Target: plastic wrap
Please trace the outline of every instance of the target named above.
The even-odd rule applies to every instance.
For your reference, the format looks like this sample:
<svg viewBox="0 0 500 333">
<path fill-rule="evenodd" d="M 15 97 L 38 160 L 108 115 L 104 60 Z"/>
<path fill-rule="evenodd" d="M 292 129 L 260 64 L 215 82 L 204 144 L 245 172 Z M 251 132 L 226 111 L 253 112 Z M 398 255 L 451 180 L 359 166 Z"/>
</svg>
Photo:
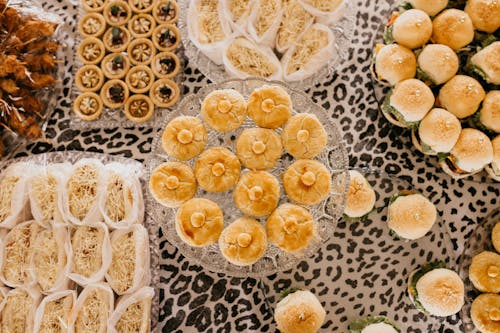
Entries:
<svg viewBox="0 0 500 333">
<path fill-rule="evenodd" d="M 31 214 L 30 215 L 28 200 L 29 199 L 27 185 L 28 176 L 33 169 L 31 165 L 26 163 L 16 163 L 11 165 L 1 173 L 0 177 L 0 227 L 5 228 L 12 228 L 18 223 L 29 219 Z"/>
<path fill-rule="evenodd" d="M 108 333 L 119 333 L 125 331 L 125 326 L 131 331 L 141 333 L 145 333 L 149 332 L 149 318 L 143 316 L 142 320 L 139 324 L 135 319 L 131 318 L 133 311 L 142 310 L 149 307 L 154 296 L 154 289 L 149 287 L 144 287 L 132 294 L 120 297 L 118 300 L 116 307 L 109 321 Z"/>
<path fill-rule="evenodd" d="M 36 309 L 40 303 L 41 295 L 36 289 L 20 287 L 20 288 L 10 290 L 6 295 L 3 303 L 3 307 L 1 311 L 0 326 L 0 332 L 33 332 Z"/>
<path fill-rule="evenodd" d="M 59 329 L 57 330 L 64 333 L 69 324 L 69 318 L 77 299 L 77 293 L 73 290 L 65 290 L 63 291 L 56 292 L 44 298 L 38 307 L 36 311 L 34 322 L 34 332 L 53 332 L 52 330 Z"/>
</svg>

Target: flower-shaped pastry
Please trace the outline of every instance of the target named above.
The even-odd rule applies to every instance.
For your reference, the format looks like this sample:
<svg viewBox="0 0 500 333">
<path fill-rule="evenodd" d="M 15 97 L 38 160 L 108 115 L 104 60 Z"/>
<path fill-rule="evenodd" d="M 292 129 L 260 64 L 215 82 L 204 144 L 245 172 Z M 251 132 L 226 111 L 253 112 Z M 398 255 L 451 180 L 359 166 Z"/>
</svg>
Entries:
<svg viewBox="0 0 500 333">
<path fill-rule="evenodd" d="M 254 90 L 249 97 L 248 104 L 248 113 L 251 119 L 260 127 L 275 129 L 284 124 L 289 118 L 291 113 L 292 107 L 291 99 L 287 92 L 282 88 L 278 86 L 264 86 Z"/>
<path fill-rule="evenodd" d="M 99 63 L 104 57 L 106 52 L 104 43 L 100 40 L 94 37 L 88 37 L 83 40 L 80 44 L 77 51 L 77 55 L 80 60 L 85 64 L 91 65 L 95 65 Z"/>
<path fill-rule="evenodd" d="M 166 162 L 155 168 L 151 175 L 149 182 L 149 189 L 154 198 L 164 206 L 173 208 L 179 206 L 183 203 L 193 198 L 196 192 L 197 188 L 196 180 L 191 167 L 181 162 Z"/>
<path fill-rule="evenodd" d="M 147 65 L 151 62 L 156 51 L 154 44 L 149 39 L 145 38 L 136 39 L 130 43 L 127 49 L 128 54 L 132 63 L 136 65 Z"/>
<path fill-rule="evenodd" d="M 238 92 L 232 89 L 226 89 L 222 90 L 216 90 L 207 95 L 202 104 L 201 111 L 201 115 L 204 121 L 211 127 L 218 131 L 223 132 L 234 130 L 238 128 L 242 125 L 246 118 L 247 109 L 244 97 Z"/>
<path fill-rule="evenodd" d="M 318 155 L 323 150 L 327 143 L 327 133 L 315 115 L 304 113 L 292 117 L 287 123 L 282 133 L 282 140 L 285 150 L 291 155 L 296 158 L 312 158 Z"/>
<path fill-rule="evenodd" d="M 138 65 L 140 66 L 135 66 L 131 68 L 126 77 L 126 81 L 127 85 L 132 92 L 137 93 L 145 93 L 149 91 L 154 82 L 154 74 L 152 70 L 148 66 L 144 66 Z"/>
<path fill-rule="evenodd" d="M 128 28 L 131 34 L 135 38 L 147 38 L 151 36 L 156 25 L 156 23 L 154 19 L 151 15 L 147 14 L 137 14 L 139 15 L 134 15 L 131 19 L 128 24 Z"/>
<path fill-rule="evenodd" d="M 181 160 L 188 160 L 199 155 L 204 150 L 207 140 L 207 132 L 205 127 L 198 118 L 187 116 L 180 116 L 169 122 L 164 131 L 162 137 L 162 146 L 165 152 L 172 157 Z"/>
<path fill-rule="evenodd" d="M 94 92 L 100 89 L 104 82 L 104 77 L 103 73 L 100 68 L 94 65 L 85 65 L 80 68 L 77 72 L 75 78 L 75 83 L 78 88 L 83 92 Z"/>
<path fill-rule="evenodd" d="M 226 148 L 222 147 L 214 147 L 203 152 L 195 163 L 195 175 L 201 188 L 209 192 L 223 192 L 229 190 L 234 186 L 240 177 L 241 167 L 239 160 L 233 153 Z"/>
<path fill-rule="evenodd" d="M 243 131 L 236 141 L 236 152 L 243 165 L 250 169 L 254 169 L 261 170 L 273 168 L 283 153 L 280 137 L 274 130 L 259 128 L 250 128 Z"/>
<path fill-rule="evenodd" d="M 106 22 L 104 18 L 101 14 L 97 13 L 88 13 L 83 16 L 78 25 L 78 31 L 82 37 L 97 37 L 101 36 L 104 32 L 106 27 Z"/>
<path fill-rule="evenodd" d="M 278 180 L 271 174 L 265 171 L 251 171 L 242 175 L 234 190 L 233 196 L 236 206 L 245 214 L 251 216 L 260 217 L 269 215 L 277 207 L 280 194 L 280 186 Z"/>
<path fill-rule="evenodd" d="M 150 12 L 152 9 L 155 1 L 153 0 L 129 0 L 129 3 L 133 11 L 137 13 L 143 13 Z"/>
<path fill-rule="evenodd" d="M 325 166 L 319 162 L 312 160 L 298 160 L 288 167 L 283 176 L 283 184 L 285 191 L 289 198 L 300 204 L 307 205 L 313 205 L 318 203 L 328 196 L 331 186 L 331 175 Z"/>
</svg>

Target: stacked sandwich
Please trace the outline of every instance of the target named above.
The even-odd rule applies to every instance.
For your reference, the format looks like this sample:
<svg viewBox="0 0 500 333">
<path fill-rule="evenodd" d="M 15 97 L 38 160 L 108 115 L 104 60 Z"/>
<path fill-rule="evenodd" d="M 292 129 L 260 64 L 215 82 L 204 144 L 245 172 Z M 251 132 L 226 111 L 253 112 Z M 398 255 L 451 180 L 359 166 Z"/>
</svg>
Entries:
<svg viewBox="0 0 500 333">
<path fill-rule="evenodd" d="M 0 332 L 62 332 L 68 330 L 94 332 L 112 332 L 119 331 L 148 332 L 153 289 L 148 286 L 150 282 L 149 234 L 143 225 L 144 206 L 139 178 L 127 166 L 117 163 L 102 164 L 98 159 L 83 159 L 73 165 L 69 163 L 38 165 L 23 162 L 10 165 L 0 176 L 0 297 Z"/>
<path fill-rule="evenodd" d="M 435 1 L 411 0 L 401 5 L 400 10 L 392 15 L 387 25 L 384 36 L 385 45 L 377 44 L 375 52 L 374 64 L 375 78 L 392 87 L 381 106 L 384 116 L 394 125 L 412 130 L 412 140 L 416 148 L 425 154 L 437 156 L 444 171 L 455 178 L 462 178 L 486 170 L 493 179 L 500 180 L 500 95 L 500 37 L 500 3 L 493 0 L 468 0 L 463 6 L 448 0 Z"/>
</svg>

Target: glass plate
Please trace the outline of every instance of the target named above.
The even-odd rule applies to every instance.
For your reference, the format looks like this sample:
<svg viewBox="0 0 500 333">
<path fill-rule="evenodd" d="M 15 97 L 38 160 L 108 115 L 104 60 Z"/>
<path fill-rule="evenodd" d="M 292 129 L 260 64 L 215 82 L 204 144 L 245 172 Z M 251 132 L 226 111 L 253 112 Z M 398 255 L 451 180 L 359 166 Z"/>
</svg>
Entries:
<svg viewBox="0 0 500 333">
<path fill-rule="evenodd" d="M 334 24 L 330 26 L 334 34 L 335 38 L 334 46 L 336 53 L 335 57 L 333 58 L 314 75 L 301 81 L 285 82 L 291 87 L 300 90 L 305 90 L 317 84 L 323 83 L 328 76 L 334 73 L 341 63 L 349 58 L 349 49 L 351 46 L 351 41 L 354 35 L 354 28 L 356 23 L 357 7 L 356 1 L 346 0 L 344 16 Z M 179 0 L 180 14 L 178 25 L 182 36 L 184 48 L 184 52 L 190 63 L 195 67 L 212 82 L 217 83 L 227 80 L 230 76 L 226 72 L 223 65 L 217 65 L 211 60 L 194 45 L 188 37 L 187 24 L 188 17 L 187 16 L 189 0 Z"/>
<path fill-rule="evenodd" d="M 104 164 L 116 162 L 129 166 L 139 178 L 141 182 L 145 204 L 145 216 L 143 225 L 148 231 L 149 236 L 151 283 L 149 285 L 155 289 L 155 294 L 152 301 L 151 312 L 151 332 L 158 332 L 162 329 L 159 327 L 160 299 L 160 251 L 159 228 L 149 214 L 146 213 L 151 209 L 147 204 L 146 198 L 147 184 L 146 173 L 143 165 L 139 162 L 135 160 L 111 155 L 87 152 L 67 151 L 63 152 L 53 152 L 8 160 L 0 163 L 0 173 L 9 165 L 18 162 L 29 162 L 40 165 L 45 165 L 49 163 L 59 163 L 68 162 L 75 163 L 84 158 L 94 158 L 98 159 Z"/>
<path fill-rule="evenodd" d="M 365 176 L 376 192 L 375 210 L 365 219 L 355 222 L 351 222 L 344 220 L 339 223 L 332 239 L 322 247 L 314 259 L 302 262 L 292 270 L 262 279 L 262 285 L 270 310 L 274 312 L 281 291 L 288 288 L 295 287 L 311 290 L 319 299 L 327 312 L 326 320 L 320 332 L 348 332 L 347 326 L 354 320 L 371 315 L 384 315 L 397 324 L 402 332 L 424 333 L 431 332 L 443 332 L 443 328 L 452 328 L 455 333 L 457 326 L 450 326 L 444 318 L 430 317 L 418 311 L 412 304 L 407 294 L 407 280 L 410 273 L 420 265 L 437 260 L 444 260 L 449 268 L 453 268 L 454 259 L 450 240 L 443 221 L 439 220 L 423 238 L 415 241 L 398 240 L 392 237 L 386 223 L 387 205 L 391 196 L 402 190 L 413 189 L 409 183 L 401 179 L 382 172 L 363 169 L 359 171 Z M 458 321 L 458 315 L 454 315 L 451 320 Z"/>
<path fill-rule="evenodd" d="M 469 268 L 473 257 L 483 251 L 489 251 L 496 252 L 492 245 L 491 234 L 493 228 L 497 222 L 500 222 L 500 209 L 496 209 L 481 222 L 472 233 L 465 246 L 461 257 L 460 266 L 460 276 L 464 279 L 466 291 L 466 300 L 465 305 L 462 309 L 461 313 L 461 317 L 464 327 L 466 333 L 481 333 L 475 327 L 470 316 L 470 311 L 473 300 L 481 294 L 473 285 L 469 278 Z"/>
<path fill-rule="evenodd" d="M 229 263 L 221 254 L 217 244 L 204 247 L 191 247 L 179 238 L 175 230 L 175 219 L 176 209 L 167 208 L 157 203 L 148 191 L 149 204 L 156 222 L 162 226 L 168 240 L 181 251 L 183 255 L 212 271 L 226 273 L 233 276 L 248 277 L 259 277 L 291 268 L 303 257 L 308 257 L 315 254 L 320 245 L 332 236 L 337 222 L 343 212 L 348 181 L 348 156 L 342 140 L 342 136 L 337 126 L 328 115 L 323 108 L 312 102 L 309 97 L 302 93 L 288 88 L 280 82 L 271 82 L 282 87 L 290 94 L 295 110 L 316 115 L 325 128 L 328 134 L 328 144 L 321 154 L 315 159 L 323 163 L 328 168 L 332 175 L 332 188 L 329 197 L 316 205 L 308 207 L 313 216 L 318 223 L 318 240 L 310 245 L 299 257 L 283 252 L 273 245 L 269 245 L 265 256 L 252 266 L 240 267 Z M 197 94 L 185 97 L 173 112 L 167 114 L 162 124 L 162 129 L 174 118 L 182 115 L 199 117 L 200 106 L 206 95 L 217 89 L 234 89 L 242 94 L 246 98 L 255 89 L 270 82 L 260 79 L 248 79 L 246 80 L 231 80 L 217 84 L 208 85 L 199 90 Z M 224 213 L 225 227 L 238 217 L 243 215 L 236 207 L 232 199 L 232 191 L 220 193 L 207 193 L 199 188 L 195 197 L 204 197 L 219 203 Z M 208 135 L 207 149 L 216 146 L 225 146 L 234 152 L 236 139 L 243 129 L 257 126 L 248 119 L 239 129 L 225 133 L 215 132 L 207 127 Z M 161 136 L 163 131 L 160 131 L 153 142 L 152 152 L 147 162 L 147 167 L 149 174 L 160 164 L 172 160 L 163 150 L 161 146 Z M 280 175 L 294 160 L 291 156 L 284 154 L 274 169 L 268 171 L 274 175 L 281 182 Z M 279 204 L 287 201 L 283 192 Z M 194 165 L 193 158 L 187 164 Z"/>
</svg>

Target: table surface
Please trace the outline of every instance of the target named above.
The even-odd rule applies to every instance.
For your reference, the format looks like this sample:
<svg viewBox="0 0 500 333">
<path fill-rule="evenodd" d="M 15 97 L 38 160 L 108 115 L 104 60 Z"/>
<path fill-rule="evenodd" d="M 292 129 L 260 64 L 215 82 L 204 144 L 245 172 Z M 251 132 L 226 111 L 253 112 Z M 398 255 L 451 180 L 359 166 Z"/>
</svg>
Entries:
<svg viewBox="0 0 500 333">
<path fill-rule="evenodd" d="M 336 73 L 322 84 L 310 88 L 306 92 L 314 101 L 324 107 L 341 128 L 350 158 L 350 167 L 369 167 L 402 177 L 416 188 L 429 196 L 436 205 L 451 237 L 455 259 L 460 255 L 466 240 L 478 222 L 499 206 L 500 183 L 478 183 L 466 180 L 454 181 L 437 168 L 433 159 L 425 158 L 412 148 L 408 132 L 391 126 L 378 111 L 377 103 L 371 91 L 370 66 L 372 55 L 373 37 L 395 1 L 357 0 L 358 10 L 355 33 L 349 53 L 349 59 L 340 66 Z M 257 279 L 234 278 L 209 272 L 184 258 L 166 239 L 162 237 L 161 248 L 161 305 L 160 320 L 166 332 L 262 332 L 273 331 L 275 326 Z M 115 154 L 140 160 L 147 159 L 153 138 L 158 129 L 146 128 L 121 128 L 78 130 L 71 126 L 70 113 L 71 64 L 66 64 L 65 89 L 47 129 L 47 138 L 50 142 L 31 143 L 18 149 L 14 156 L 43 153 L 55 150 L 82 150 Z M 77 4 L 66 0 L 50 0 L 42 6 L 61 15 L 75 33 L 76 27 Z M 209 81 L 188 63 L 185 69 L 184 95 L 195 92 Z M 288 277 L 292 285 L 297 276 L 306 275 L 316 260 L 310 259 L 297 266 L 298 275 L 290 273 Z M 459 332 L 460 321 L 453 316 L 439 331 Z M 329 265 L 322 262 L 314 273 L 328 285 L 327 270 Z M 324 244 L 316 258 L 331 258 L 335 251 L 334 247 Z M 69 39 L 67 47 L 74 47 Z"/>
</svg>

